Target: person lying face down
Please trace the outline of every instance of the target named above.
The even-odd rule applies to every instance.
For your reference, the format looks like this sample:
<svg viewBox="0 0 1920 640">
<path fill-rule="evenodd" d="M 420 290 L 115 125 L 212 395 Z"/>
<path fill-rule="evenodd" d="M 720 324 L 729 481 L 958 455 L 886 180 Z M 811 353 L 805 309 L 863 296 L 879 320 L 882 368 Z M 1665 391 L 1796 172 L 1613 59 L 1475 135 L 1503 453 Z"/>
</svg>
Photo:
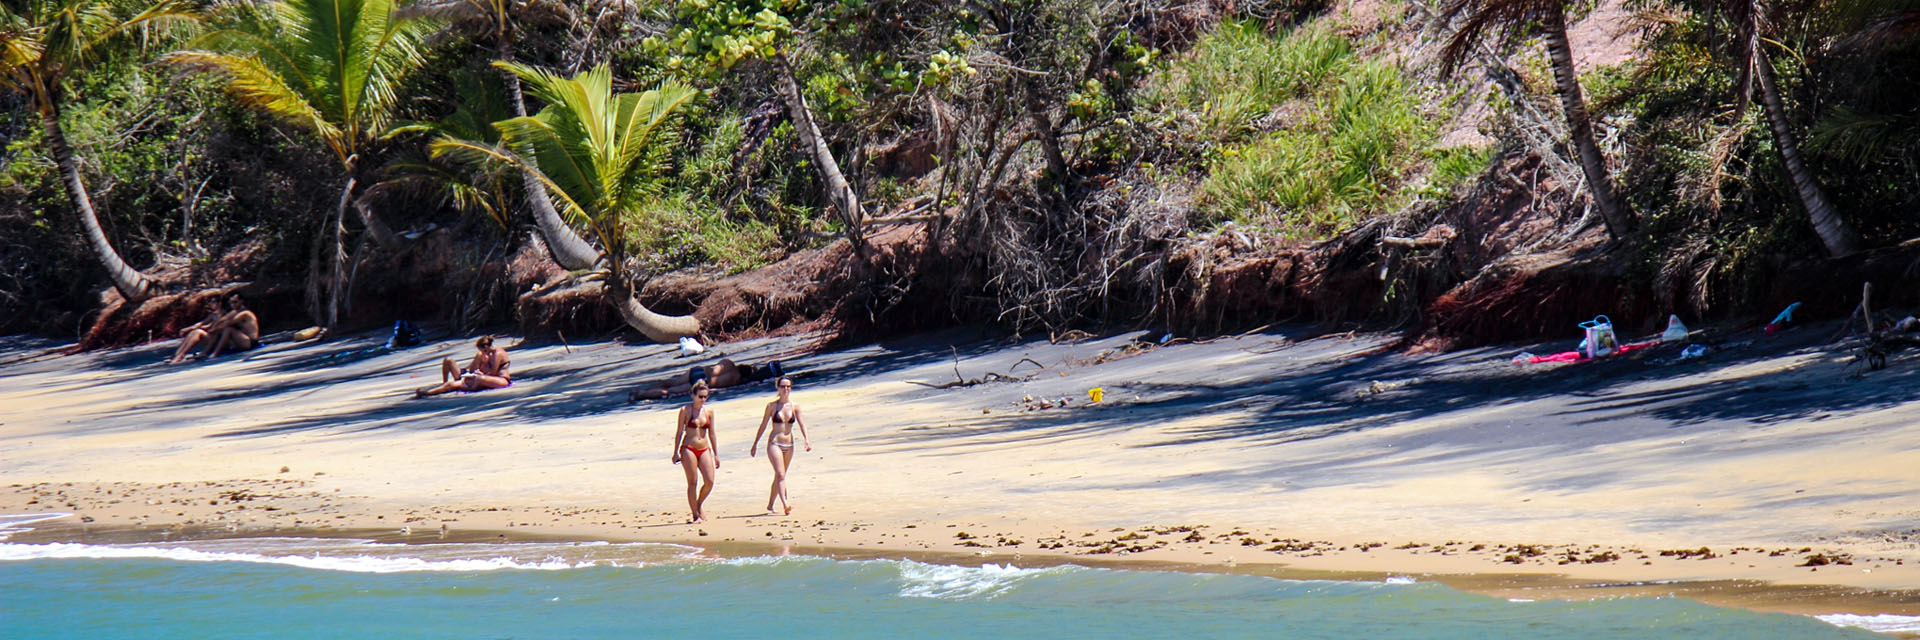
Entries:
<svg viewBox="0 0 1920 640">
<path fill-rule="evenodd" d="M 509 371 L 510 359 L 504 347 L 495 347 L 491 336 L 483 336 L 475 341 L 476 354 L 467 367 L 461 367 L 451 358 L 444 358 L 441 364 L 442 381 L 441 385 L 424 387 L 416 391 L 416 397 L 426 397 L 454 391 L 477 391 L 507 387 L 512 384 Z"/>
<path fill-rule="evenodd" d="M 704 381 L 710 389 L 721 389 L 745 383 L 777 377 L 785 371 L 778 361 L 759 366 L 738 364 L 731 360 L 723 358 L 714 364 L 694 367 L 683 373 L 659 382 L 647 388 L 630 391 L 628 401 L 632 402 L 644 399 L 656 399 L 688 394 L 696 382 Z"/>
</svg>

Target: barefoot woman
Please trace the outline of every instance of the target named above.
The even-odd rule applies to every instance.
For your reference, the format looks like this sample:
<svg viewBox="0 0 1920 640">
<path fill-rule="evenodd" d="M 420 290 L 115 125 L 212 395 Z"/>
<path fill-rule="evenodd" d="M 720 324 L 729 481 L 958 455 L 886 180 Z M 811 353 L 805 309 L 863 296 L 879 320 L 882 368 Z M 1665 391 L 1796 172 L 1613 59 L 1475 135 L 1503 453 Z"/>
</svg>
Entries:
<svg viewBox="0 0 1920 640">
<path fill-rule="evenodd" d="M 801 418 L 801 408 L 789 398 L 794 384 L 790 378 L 782 376 L 777 379 L 778 398 L 767 405 L 760 428 L 756 433 L 753 444 L 750 448 L 750 457 L 755 455 L 761 434 L 766 433 L 769 422 L 774 426 L 769 438 L 769 459 L 774 471 L 767 512 L 775 512 L 774 503 L 777 498 L 786 515 L 791 513 L 791 506 L 788 500 L 786 482 L 787 474 L 794 452 L 793 428 L 798 426 L 806 451 L 811 452 L 810 441 Z"/>
<path fill-rule="evenodd" d="M 717 442 L 714 436 L 714 412 L 705 404 L 712 393 L 705 380 L 693 383 L 690 405 L 679 410 L 675 435 L 673 462 L 681 464 L 686 475 L 688 498 L 694 524 L 704 523 L 703 504 L 713 490 L 714 476 L 719 464 L 717 457 Z"/>
</svg>

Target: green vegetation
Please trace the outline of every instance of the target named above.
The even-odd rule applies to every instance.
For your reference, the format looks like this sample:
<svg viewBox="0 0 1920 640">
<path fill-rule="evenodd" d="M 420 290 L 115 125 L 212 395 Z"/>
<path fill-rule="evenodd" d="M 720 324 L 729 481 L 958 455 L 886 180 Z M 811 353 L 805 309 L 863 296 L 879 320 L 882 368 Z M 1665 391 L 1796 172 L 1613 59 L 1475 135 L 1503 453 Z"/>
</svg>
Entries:
<svg viewBox="0 0 1920 640">
<path fill-rule="evenodd" d="M 1178 109 L 1197 114 L 1204 124 L 1204 132 L 1213 139 L 1229 140 L 1261 130 L 1260 122 L 1284 103 L 1324 91 L 1330 82 L 1337 81 L 1357 63 L 1349 41 L 1325 28 L 1303 27 L 1284 34 L 1268 35 L 1257 22 L 1226 22 L 1197 42 L 1191 52 L 1168 68 L 1147 90 L 1146 101 L 1166 109 Z"/>
<path fill-rule="evenodd" d="M 1479 206 L 1491 191 L 1531 190 L 1540 220 L 1604 220 L 1634 276 L 1720 309 L 1762 298 L 1784 264 L 1894 245 L 1920 234 L 1920 40 L 1914 0 L 1800 3 L 1662 0 L 1644 5 L 1651 26 L 1629 63 L 1598 70 L 1574 67 L 1567 31 L 1583 14 L 1560 0 L 1462 0 L 1425 11 L 1399 2 L 1362 8 L 1311 1 L 1259 0 L 1191 6 L 1159 0 L 832 0 L 659 0 L 581 5 L 520 0 L 279 0 L 208 5 L 132 0 L 24 0 L 0 4 L 0 330 L 71 332 L 91 321 L 106 282 L 128 299 L 245 279 L 308 293 L 307 311 L 317 324 L 347 323 L 358 266 L 421 252 L 423 229 L 448 229 L 455 249 L 444 266 L 466 275 L 483 256 L 521 255 L 535 237 L 572 285 L 630 294 L 664 272 L 740 273 L 841 236 L 855 243 L 897 227 L 882 214 L 922 221 L 949 283 L 966 293 L 934 294 L 906 280 L 877 287 L 876 315 L 905 295 L 1002 308 L 978 316 L 1052 328 L 1167 310 L 1166 289 L 1195 281 L 1158 255 L 1231 223 L 1265 248 L 1336 238 L 1377 219 L 1405 234 Z M 689 317 L 641 316 L 624 298 L 651 332 L 699 331 Z M 1473 147 L 1440 147 L 1477 130 Z"/>
<path fill-rule="evenodd" d="M 1199 41 L 1189 55 L 1173 63 L 1156 89 L 1163 100 L 1159 108 L 1182 108 L 1202 119 L 1204 134 L 1225 144 L 1211 149 L 1193 220 L 1204 226 L 1228 220 L 1269 229 L 1297 239 L 1322 239 L 1369 215 L 1396 212 L 1420 191 L 1406 177 L 1427 160 L 1435 129 L 1422 110 L 1421 95 L 1395 65 L 1357 59 L 1350 43 L 1327 29 L 1313 24 L 1270 37 L 1252 23 L 1228 23 Z M 1251 142 L 1233 143 L 1251 136 Z"/>
</svg>

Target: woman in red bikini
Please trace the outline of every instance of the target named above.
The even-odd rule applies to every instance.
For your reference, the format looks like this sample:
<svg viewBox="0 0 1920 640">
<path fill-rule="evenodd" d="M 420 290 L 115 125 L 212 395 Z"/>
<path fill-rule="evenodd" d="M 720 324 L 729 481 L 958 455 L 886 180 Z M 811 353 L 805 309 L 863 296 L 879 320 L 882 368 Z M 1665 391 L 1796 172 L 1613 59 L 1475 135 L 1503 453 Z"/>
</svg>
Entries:
<svg viewBox="0 0 1920 640">
<path fill-rule="evenodd" d="M 750 448 L 750 458 L 757 454 L 757 446 L 762 434 L 766 433 L 769 424 L 773 424 L 773 432 L 768 436 L 769 448 L 769 459 L 774 471 L 774 477 L 769 496 L 768 513 L 775 513 L 774 505 L 777 498 L 785 513 L 790 515 L 792 510 L 788 500 L 786 483 L 787 473 L 794 454 L 794 443 L 793 429 L 797 426 L 806 451 L 811 452 L 810 441 L 801 418 L 801 409 L 790 397 L 793 386 L 792 378 L 781 376 L 776 381 L 778 396 L 776 400 L 768 404 L 763 415 L 763 420 Z"/>
<path fill-rule="evenodd" d="M 703 504 L 713 489 L 715 474 L 719 465 L 717 454 L 717 441 L 714 435 L 714 412 L 705 404 L 712 391 L 703 379 L 692 385 L 690 405 L 679 409 L 675 436 L 673 462 L 681 465 L 686 475 L 688 498 L 694 524 L 704 523 Z"/>
</svg>

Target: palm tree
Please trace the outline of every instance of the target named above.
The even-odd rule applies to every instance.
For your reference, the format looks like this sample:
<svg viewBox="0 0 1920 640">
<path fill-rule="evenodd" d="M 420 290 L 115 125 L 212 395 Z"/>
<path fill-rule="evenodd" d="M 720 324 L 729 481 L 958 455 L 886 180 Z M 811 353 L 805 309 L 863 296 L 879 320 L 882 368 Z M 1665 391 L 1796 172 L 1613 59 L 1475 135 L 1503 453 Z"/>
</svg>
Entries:
<svg viewBox="0 0 1920 640">
<path fill-rule="evenodd" d="M 829 205 L 838 213 L 856 252 L 864 255 L 866 246 L 863 230 L 866 218 L 858 193 L 844 175 L 820 127 L 814 109 L 807 103 L 790 54 L 797 31 L 789 15 L 805 7 L 790 0 L 706 0 L 673 4 L 673 27 L 662 37 L 648 39 L 648 45 L 667 55 L 669 69 L 697 74 L 712 74 L 724 71 L 747 59 L 764 58 L 773 66 L 775 91 L 781 96 L 800 141 L 820 177 Z"/>
<path fill-rule="evenodd" d="M 1733 43 L 1732 62 L 1736 67 L 1737 102 L 1734 116 L 1737 121 L 1750 102 L 1756 83 L 1774 140 L 1775 146 L 1797 194 L 1828 254 L 1837 257 L 1857 252 L 1860 242 L 1858 234 L 1840 217 L 1819 181 L 1805 163 L 1779 88 L 1771 58 L 1763 47 L 1778 36 L 1771 11 L 1759 0 L 1721 0 L 1721 7 L 1732 27 Z"/>
<path fill-rule="evenodd" d="M 450 29 L 471 34 L 493 44 L 499 62 L 516 63 L 514 44 L 521 33 L 517 26 L 523 20 L 542 15 L 558 17 L 568 15 L 567 7 L 538 0 L 421 0 L 403 9 L 403 15 L 420 15 L 444 21 Z M 538 179 L 522 171 L 521 181 L 538 229 L 553 259 L 564 268 L 577 271 L 592 268 L 600 253 L 567 225 L 553 205 L 551 197 Z M 510 71 L 502 70 L 513 115 L 520 118 L 528 115 L 519 77 Z M 480 139 L 463 135 L 454 137 L 472 140 Z"/>
<path fill-rule="evenodd" d="M 1594 137 L 1589 111 L 1577 75 L 1568 39 L 1565 12 L 1567 0 L 1449 0 L 1443 10 L 1443 19 L 1449 20 L 1464 17 L 1442 53 L 1443 72 L 1451 74 L 1478 44 L 1497 31 L 1500 37 L 1512 38 L 1536 24 L 1544 38 L 1562 107 L 1588 186 L 1612 237 L 1621 238 L 1635 230 L 1637 223 L 1633 210 L 1615 193 L 1605 159 Z"/>
<path fill-rule="evenodd" d="M 448 204 L 461 211 L 482 213 L 505 234 L 513 229 L 514 203 L 518 198 L 507 182 L 523 174 L 518 169 L 493 163 L 474 165 L 416 155 L 410 148 L 401 158 L 387 163 L 384 169 L 385 179 L 365 190 L 368 195 L 385 190 L 401 190 L 442 196 Z M 492 123 L 516 116 L 507 105 L 506 88 L 483 78 L 480 74 L 463 71 L 453 76 L 452 94 L 460 100 L 451 113 L 439 121 L 410 123 L 395 127 L 390 133 L 390 138 L 406 134 L 424 134 L 427 140 L 443 137 L 497 144 L 499 135 Z"/>
<path fill-rule="evenodd" d="M 401 79 L 424 64 L 424 40 L 436 27 L 429 21 L 396 17 L 396 0 L 277 0 L 264 5 L 235 5 L 230 27 L 207 34 L 195 41 L 196 49 L 175 52 L 163 57 L 164 62 L 212 73 L 225 79 L 228 92 L 241 102 L 315 134 L 332 152 L 345 177 L 340 199 L 330 223 L 334 238 L 330 280 L 324 325 L 336 326 L 345 275 L 344 216 L 350 205 L 360 214 L 370 236 L 387 247 L 398 244 L 392 233 L 355 197 L 360 155 L 392 125 Z"/>
<path fill-rule="evenodd" d="M 117 291 L 131 304 L 149 298 L 152 281 L 123 260 L 103 232 L 60 120 L 66 77 L 82 70 L 120 40 L 145 30 L 199 19 L 189 3 L 178 0 L 159 0 L 126 17 L 126 3 L 96 0 L 30 0 L 0 4 L 0 88 L 24 93 L 40 118 L 50 154 L 58 167 L 65 190 L 76 208 L 94 254 L 107 271 Z"/>
<path fill-rule="evenodd" d="M 508 163 L 541 181 L 570 219 L 586 228 L 610 254 L 594 261 L 605 264 L 605 290 L 625 321 L 651 339 L 665 341 L 699 334 L 699 321 L 691 316 L 667 316 L 653 312 L 634 299 L 627 266 L 629 226 L 633 214 L 662 190 L 660 171 L 677 128 L 676 118 L 698 91 L 673 81 L 642 93 L 613 93 L 611 72 L 605 64 L 569 79 L 527 66 L 497 62 L 494 66 L 514 73 L 546 106 L 538 115 L 517 117 L 494 123 L 503 143 L 497 145 L 443 137 L 431 145 L 435 156 L 453 155 Z"/>
</svg>

